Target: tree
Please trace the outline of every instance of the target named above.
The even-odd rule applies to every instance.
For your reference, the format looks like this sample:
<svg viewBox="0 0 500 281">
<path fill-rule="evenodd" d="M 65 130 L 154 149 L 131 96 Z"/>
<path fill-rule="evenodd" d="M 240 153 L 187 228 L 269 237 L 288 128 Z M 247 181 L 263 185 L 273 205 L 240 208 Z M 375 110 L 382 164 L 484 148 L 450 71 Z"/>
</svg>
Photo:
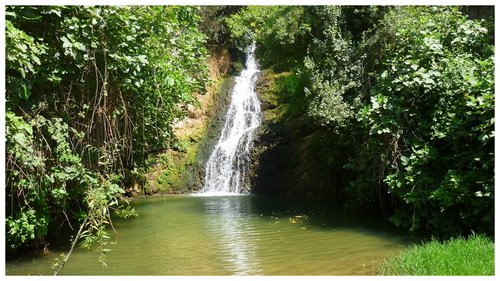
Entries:
<svg viewBox="0 0 500 281">
<path fill-rule="evenodd" d="M 205 64 L 206 55 L 205 38 L 198 28 L 201 18 L 197 15 L 198 9 L 194 7 L 152 6 L 117 7 L 113 6 L 15 6 L 6 8 L 6 112 L 6 163 L 7 249 L 14 250 L 32 243 L 43 245 L 50 225 L 65 222 L 71 227 L 76 223 L 84 226 L 82 233 L 82 245 L 90 247 L 96 242 L 102 253 L 106 253 L 107 226 L 110 222 L 110 211 L 129 217 L 134 211 L 122 202 L 124 185 L 132 173 L 140 176 L 149 154 L 167 147 L 175 141 L 169 124 L 184 115 L 183 105 L 195 102 L 193 92 L 203 92 L 208 81 L 208 70 Z"/>
</svg>

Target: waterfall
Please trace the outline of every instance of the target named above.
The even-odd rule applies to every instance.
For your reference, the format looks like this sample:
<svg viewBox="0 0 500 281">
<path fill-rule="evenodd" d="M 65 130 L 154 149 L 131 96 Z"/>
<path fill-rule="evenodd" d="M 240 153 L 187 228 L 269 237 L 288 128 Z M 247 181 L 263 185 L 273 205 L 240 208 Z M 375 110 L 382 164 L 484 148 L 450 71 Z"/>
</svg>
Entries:
<svg viewBox="0 0 500 281">
<path fill-rule="evenodd" d="M 239 194 L 248 192 L 248 182 L 247 175 L 249 164 L 249 156 L 255 129 L 260 125 L 261 119 L 261 111 L 259 101 L 255 89 L 255 83 L 257 78 L 258 68 L 254 53 L 255 49 L 255 44 L 253 44 L 246 49 L 247 56 L 246 63 L 246 67 L 235 80 L 235 85 L 231 94 L 231 101 L 225 118 L 225 122 L 219 139 L 207 162 L 206 167 L 205 184 L 201 191 L 202 194 L 211 195 Z"/>
</svg>

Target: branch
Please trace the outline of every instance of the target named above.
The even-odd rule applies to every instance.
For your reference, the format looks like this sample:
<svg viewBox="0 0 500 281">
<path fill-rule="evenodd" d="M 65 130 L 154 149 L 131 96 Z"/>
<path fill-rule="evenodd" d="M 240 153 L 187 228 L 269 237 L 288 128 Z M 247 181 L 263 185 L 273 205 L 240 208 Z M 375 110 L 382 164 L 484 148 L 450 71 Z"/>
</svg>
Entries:
<svg viewBox="0 0 500 281">
<path fill-rule="evenodd" d="M 87 222 L 88 217 L 86 217 L 84 221 L 81 225 L 79 230 L 75 238 L 72 243 L 71 247 L 68 253 L 63 260 L 63 261 L 57 270 L 55 271 L 54 276 L 57 276 L 64 266 L 69 258 L 75 246 L 81 235 L 83 229 Z"/>
</svg>

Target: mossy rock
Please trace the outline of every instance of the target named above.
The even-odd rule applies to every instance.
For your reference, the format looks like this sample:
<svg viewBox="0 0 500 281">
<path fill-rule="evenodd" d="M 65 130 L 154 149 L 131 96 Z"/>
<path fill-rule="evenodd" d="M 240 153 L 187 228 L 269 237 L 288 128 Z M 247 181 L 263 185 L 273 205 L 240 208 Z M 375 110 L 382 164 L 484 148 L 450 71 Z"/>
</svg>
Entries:
<svg viewBox="0 0 500 281">
<path fill-rule="evenodd" d="M 205 124 L 183 131 L 182 135 L 169 150 L 153 158 L 156 162 L 152 167 L 148 174 L 148 180 L 144 187 L 144 194 L 165 193 L 190 193 L 203 188 L 205 172 L 204 167 L 218 139 L 224 124 L 225 115 L 230 102 L 230 94 L 234 85 L 234 77 L 228 77 L 219 82 L 217 93 L 213 95 L 213 101 L 211 101 L 208 109 Z"/>
<path fill-rule="evenodd" d="M 257 129 L 251 159 L 250 177 L 252 186 L 252 192 L 259 194 L 283 194 L 288 196 L 313 199 L 336 198 L 339 189 L 332 175 L 333 166 L 329 166 L 328 158 L 332 153 L 328 152 L 332 143 L 325 139 L 321 128 L 315 127 L 306 116 L 304 110 L 298 108 L 294 103 L 299 101 L 290 98 L 290 90 L 283 86 L 283 81 L 289 81 L 292 74 L 288 72 L 276 73 L 270 70 L 263 70 L 257 82 L 256 90 L 261 101 L 261 107 L 263 111 L 263 118 L 261 126 Z"/>
</svg>

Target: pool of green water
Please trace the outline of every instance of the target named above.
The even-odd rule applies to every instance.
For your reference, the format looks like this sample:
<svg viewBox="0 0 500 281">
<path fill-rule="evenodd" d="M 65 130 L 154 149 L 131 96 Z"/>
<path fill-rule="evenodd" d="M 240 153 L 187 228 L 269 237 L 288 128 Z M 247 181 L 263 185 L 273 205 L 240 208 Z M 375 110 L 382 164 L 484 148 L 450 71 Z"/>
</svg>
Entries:
<svg viewBox="0 0 500 281">
<path fill-rule="evenodd" d="M 99 264 L 97 252 L 83 249 L 76 249 L 59 275 L 371 275 L 376 274 L 378 263 L 385 257 L 405 247 L 407 239 L 377 217 L 364 214 L 348 214 L 326 205 L 307 205 L 279 198 L 247 195 L 241 196 L 203 197 L 189 196 L 162 196 L 134 199 L 133 202 L 139 217 L 126 220 L 114 219 L 113 224 L 117 232 L 110 231 L 112 237 L 106 267 Z M 53 275 L 51 265 L 62 252 L 52 250 L 49 254 L 38 256 L 19 255 L 6 258 L 6 275 Z"/>
</svg>

